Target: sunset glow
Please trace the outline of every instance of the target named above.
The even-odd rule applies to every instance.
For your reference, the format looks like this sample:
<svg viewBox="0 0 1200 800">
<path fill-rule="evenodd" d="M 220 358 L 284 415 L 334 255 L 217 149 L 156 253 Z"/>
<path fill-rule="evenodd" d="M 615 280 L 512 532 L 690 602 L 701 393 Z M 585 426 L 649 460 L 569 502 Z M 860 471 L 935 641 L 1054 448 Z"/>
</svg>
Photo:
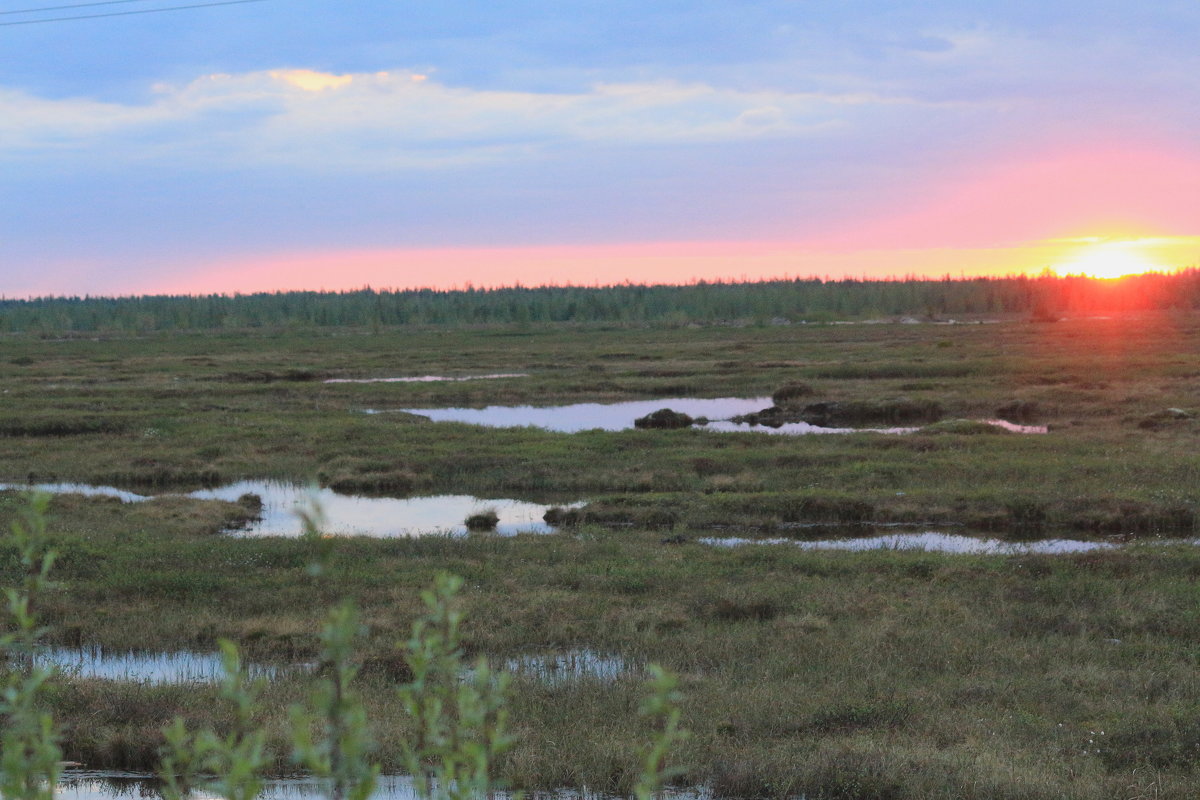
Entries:
<svg viewBox="0 0 1200 800">
<path fill-rule="evenodd" d="M 0 89 L 0 195 L 13 200 L 0 219 L 0 297 L 329 289 L 733 281 L 799 277 L 872 279 L 1078 273 L 1101 278 L 1200 266 L 1200 151 L 1193 111 L 1200 103 L 1195 44 L 1200 4 L 1178 4 L 1171 12 L 1119 3 L 1100 15 L 1080 0 L 992 4 L 787 2 L 715 3 L 702 15 L 686 4 L 533 2 L 493 8 L 452 0 L 426 7 L 369 1 L 326 5 L 298 17 L 287 3 L 238 3 L 191 9 L 173 26 L 164 15 L 62 18 L 61 24 L 10 28 Z"/>
<path fill-rule="evenodd" d="M 1145 251 L 1153 245 L 1153 240 L 1132 239 L 1128 240 L 1107 240 L 1092 237 L 1081 240 L 1084 244 L 1070 260 L 1055 265 L 1052 270 L 1060 276 L 1079 275 L 1099 279 L 1112 279 L 1150 272 L 1166 272 L 1173 271 L 1170 266 L 1154 261 Z"/>
</svg>

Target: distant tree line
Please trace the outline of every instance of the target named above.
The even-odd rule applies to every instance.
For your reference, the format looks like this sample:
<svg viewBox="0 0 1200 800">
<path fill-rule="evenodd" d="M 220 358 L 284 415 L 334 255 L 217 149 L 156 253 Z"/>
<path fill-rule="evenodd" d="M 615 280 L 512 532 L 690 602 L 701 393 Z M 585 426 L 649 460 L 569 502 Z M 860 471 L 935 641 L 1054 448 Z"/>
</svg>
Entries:
<svg viewBox="0 0 1200 800">
<path fill-rule="evenodd" d="M 107 297 L 49 297 L 29 299 L 0 299 L 0 331 L 49 334 L 299 327 L 368 327 L 568 323 L 669 324 L 733 322 L 755 324 L 903 316 L 942 318 L 958 315 L 1025 314 L 1048 319 L 1063 314 L 1200 308 L 1200 269 L 1192 268 L 1173 273 L 1150 273 L 1113 280 L 1053 275 L 927 279 L 795 279 L 752 282 L 699 282 L 687 285 L 624 284 L 605 287 L 551 287 L 445 290 L 360 290 L 340 292 L 298 291 L 226 295 Z"/>
</svg>

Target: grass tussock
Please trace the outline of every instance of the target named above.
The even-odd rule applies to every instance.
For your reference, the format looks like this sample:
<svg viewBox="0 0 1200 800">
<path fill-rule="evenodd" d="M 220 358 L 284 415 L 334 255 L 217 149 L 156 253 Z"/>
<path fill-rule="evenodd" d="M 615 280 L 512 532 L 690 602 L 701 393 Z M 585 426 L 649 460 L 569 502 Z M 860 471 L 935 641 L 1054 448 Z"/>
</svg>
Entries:
<svg viewBox="0 0 1200 800">
<path fill-rule="evenodd" d="M 785 409 L 794 409 L 816 393 L 815 389 L 810 384 L 799 382 L 789 382 L 774 391 L 771 396 L 775 406 Z"/>
<path fill-rule="evenodd" d="M 130 430 L 130 424 L 127 420 L 111 418 L 95 418 L 91 417 L 73 418 L 56 416 L 51 418 L 18 418 L 0 419 L 0 437 L 27 437 L 32 438 L 85 436 L 107 434 L 123 434 Z"/>
<path fill-rule="evenodd" d="M 490 509 L 471 514 L 463 521 L 468 530 L 474 532 L 485 532 L 495 530 L 499 523 L 499 516 L 495 510 Z"/>
<path fill-rule="evenodd" d="M 642 429 L 655 429 L 670 430 L 690 427 L 695 421 L 691 416 L 668 408 L 663 408 L 649 414 L 634 421 L 635 427 Z"/>
</svg>

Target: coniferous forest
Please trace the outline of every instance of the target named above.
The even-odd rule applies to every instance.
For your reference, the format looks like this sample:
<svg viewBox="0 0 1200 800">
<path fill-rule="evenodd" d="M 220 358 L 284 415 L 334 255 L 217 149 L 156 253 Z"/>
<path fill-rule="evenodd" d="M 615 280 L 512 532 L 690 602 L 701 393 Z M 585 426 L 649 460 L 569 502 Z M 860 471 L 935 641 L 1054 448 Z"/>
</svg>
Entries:
<svg viewBox="0 0 1200 800">
<path fill-rule="evenodd" d="M 796 279 L 753 282 L 702 282 L 686 285 L 625 284 L 601 287 L 554 286 L 448 290 L 421 289 L 330 292 L 299 291 L 227 295 L 110 297 L 53 297 L 0 300 L 0 332 L 59 334 L 67 332 L 135 332 L 293 326 L 303 327 L 579 323 L 725 323 L 814 322 L 896 316 L 914 316 L 927 319 L 977 315 L 1025 314 L 1051 320 L 1058 315 L 1200 308 L 1200 269 L 1191 268 L 1173 273 L 1150 273 L 1111 280 L 1055 275 L 927 279 Z"/>
</svg>

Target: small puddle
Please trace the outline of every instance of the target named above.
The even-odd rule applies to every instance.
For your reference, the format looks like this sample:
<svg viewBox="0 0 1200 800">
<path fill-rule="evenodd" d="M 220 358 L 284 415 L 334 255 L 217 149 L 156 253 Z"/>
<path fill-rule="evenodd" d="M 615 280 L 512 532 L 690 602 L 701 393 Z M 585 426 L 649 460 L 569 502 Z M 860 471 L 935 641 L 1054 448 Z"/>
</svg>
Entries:
<svg viewBox="0 0 1200 800">
<path fill-rule="evenodd" d="M 558 685 L 584 679 L 594 679 L 613 681 L 624 675 L 640 672 L 621 657 L 601 654 L 589 649 L 577 649 L 560 653 L 524 655 L 506 660 L 502 668 L 508 672 L 529 676 L 551 685 Z"/>
<path fill-rule="evenodd" d="M 478 380 L 486 380 L 529 377 L 529 373 L 497 373 L 493 374 L 462 376 L 457 377 L 428 375 L 424 376 L 367 378 L 339 378 L 323 380 L 324 384 L 360 384 L 383 383 L 415 383 L 438 382 L 458 382 Z"/>
<path fill-rule="evenodd" d="M 466 535 L 468 531 L 464 523 L 468 516 L 488 510 L 494 510 L 500 519 L 493 533 L 506 536 L 522 533 L 550 533 L 557 530 L 541 518 L 551 506 L 512 499 L 489 499 L 466 495 L 447 495 L 405 498 L 368 497 L 342 494 L 329 489 L 315 489 L 289 483 L 270 481 L 241 481 L 219 488 L 190 492 L 183 496 L 199 499 L 235 502 L 245 494 L 257 494 L 262 500 L 261 519 L 232 533 L 242 536 L 299 536 L 304 530 L 295 511 L 308 506 L 310 498 L 315 498 L 326 516 L 322 532 L 338 535 L 362 535 L 380 537 L 409 537 L 433 534 Z M 70 483 L 28 485 L 0 482 L 0 490 L 37 490 L 51 493 L 114 497 L 126 502 L 143 502 L 152 497 L 109 487 Z M 577 504 L 558 504 L 563 507 L 577 507 Z"/>
<path fill-rule="evenodd" d="M 224 673 L 221 654 L 216 652 L 192 652 L 114 651 L 99 647 L 70 648 L 66 647 L 48 647 L 35 652 L 34 664 L 57 667 L 63 674 L 74 677 L 161 684 L 196 683 L 214 683 L 219 681 Z M 251 677 L 271 678 L 279 674 L 282 668 L 267 665 L 248 663 L 246 667 Z M 296 665 L 295 669 L 304 669 L 304 665 Z"/>
<path fill-rule="evenodd" d="M 787 545 L 807 550 L 828 550 L 865 551 L 878 550 L 917 551 L 962 554 L 991 554 L 1008 555 L 1031 554 L 1065 554 L 1117 549 L 1120 545 L 1108 542 L 1061 539 L 1049 539 L 1025 542 L 1016 542 L 936 532 L 900 533 L 866 537 L 810 541 L 782 538 L 713 537 L 697 539 L 700 543 L 720 547 L 735 547 L 753 545 Z"/>
<path fill-rule="evenodd" d="M 921 427 L 822 427 L 802 422 L 788 423 L 775 427 L 732 422 L 731 418 L 760 411 L 773 405 L 770 397 L 750 398 L 672 398 L 612 403 L 586 403 L 557 406 L 490 406 L 483 408 L 420 408 L 391 410 L 424 416 L 435 422 L 457 422 L 492 427 L 535 427 L 557 432 L 573 433 L 589 430 L 619 431 L 633 429 L 635 420 L 667 407 L 694 418 L 705 418 L 711 421 L 696 429 L 723 432 L 751 432 L 790 435 L 871 433 L 908 434 L 920 431 Z M 980 420 L 1013 433 L 1046 434 L 1047 426 L 1018 425 L 1001 420 Z M 366 414 L 389 413 L 388 409 L 365 409 Z"/>
</svg>

